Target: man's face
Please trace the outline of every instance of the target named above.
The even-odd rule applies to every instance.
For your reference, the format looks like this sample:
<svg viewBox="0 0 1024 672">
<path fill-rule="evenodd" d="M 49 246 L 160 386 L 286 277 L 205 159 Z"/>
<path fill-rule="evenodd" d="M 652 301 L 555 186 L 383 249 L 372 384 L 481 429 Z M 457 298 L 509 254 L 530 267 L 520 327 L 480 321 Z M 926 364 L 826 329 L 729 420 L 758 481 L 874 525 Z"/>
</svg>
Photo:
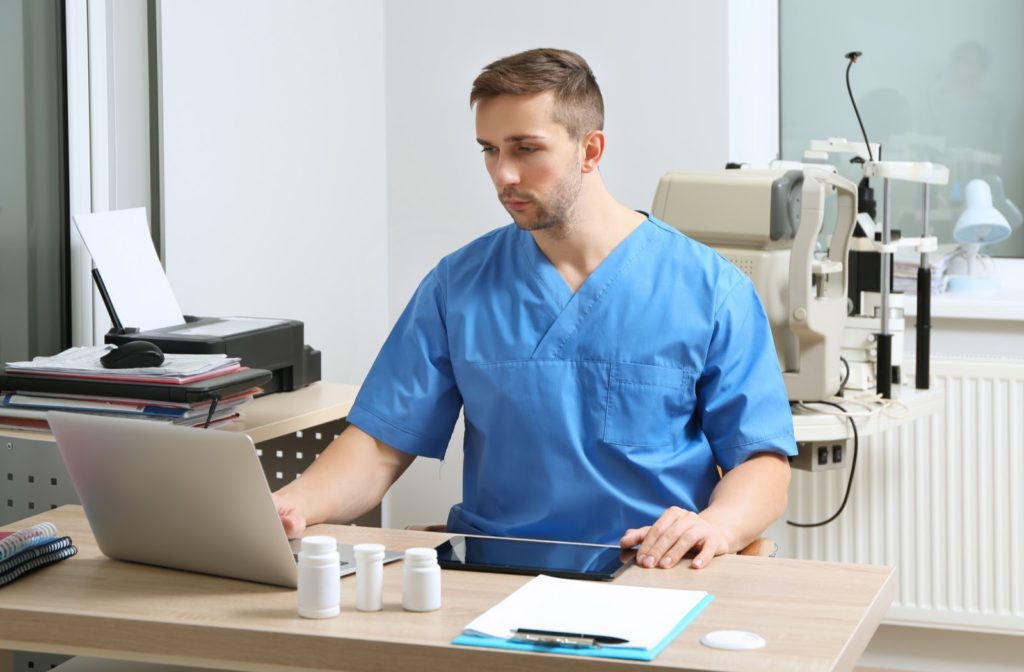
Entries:
<svg viewBox="0 0 1024 672">
<path fill-rule="evenodd" d="M 486 167 L 503 205 L 521 229 L 532 231 L 556 228 L 568 221 L 578 198 L 582 184 L 582 151 L 580 142 L 571 138 L 566 128 L 552 118 L 554 99 L 551 91 L 527 96 L 503 95 L 477 103 L 476 120 L 477 139 L 483 149 Z"/>
</svg>

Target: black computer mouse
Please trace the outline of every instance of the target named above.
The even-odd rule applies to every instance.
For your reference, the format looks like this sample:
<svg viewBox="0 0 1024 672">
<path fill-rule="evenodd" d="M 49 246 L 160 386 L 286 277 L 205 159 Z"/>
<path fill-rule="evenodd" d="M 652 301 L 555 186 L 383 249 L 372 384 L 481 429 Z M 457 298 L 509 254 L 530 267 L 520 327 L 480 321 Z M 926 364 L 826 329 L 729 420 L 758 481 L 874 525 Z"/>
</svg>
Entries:
<svg viewBox="0 0 1024 672">
<path fill-rule="evenodd" d="M 118 347 L 101 357 L 100 361 L 104 367 L 118 369 L 152 367 L 160 366 L 164 360 L 164 354 L 158 346 L 148 341 L 139 340 L 126 343 Z"/>
</svg>

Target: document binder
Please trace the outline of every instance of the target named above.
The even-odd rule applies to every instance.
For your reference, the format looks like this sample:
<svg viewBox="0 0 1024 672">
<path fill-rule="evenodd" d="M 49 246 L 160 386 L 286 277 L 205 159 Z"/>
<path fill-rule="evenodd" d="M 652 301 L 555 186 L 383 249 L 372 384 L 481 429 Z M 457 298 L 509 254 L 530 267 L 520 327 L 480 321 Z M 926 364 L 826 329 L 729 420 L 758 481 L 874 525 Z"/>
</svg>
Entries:
<svg viewBox="0 0 1024 672">
<path fill-rule="evenodd" d="M 130 381 L 113 381 L 54 376 L 43 376 L 0 374 L 0 389 L 11 391 L 90 395 L 170 402 L 191 403 L 226 397 L 267 383 L 272 377 L 271 372 L 263 369 L 244 369 L 240 371 L 186 384 L 147 383 Z"/>
</svg>

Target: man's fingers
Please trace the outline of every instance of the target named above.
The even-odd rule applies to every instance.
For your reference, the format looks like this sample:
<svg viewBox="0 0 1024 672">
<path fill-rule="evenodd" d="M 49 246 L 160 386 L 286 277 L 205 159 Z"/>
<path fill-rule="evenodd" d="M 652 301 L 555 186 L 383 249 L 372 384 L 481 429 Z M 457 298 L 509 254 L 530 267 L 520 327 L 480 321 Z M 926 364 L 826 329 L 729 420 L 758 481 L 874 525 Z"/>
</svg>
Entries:
<svg viewBox="0 0 1024 672">
<path fill-rule="evenodd" d="M 285 514 L 281 514 L 281 521 L 287 537 L 290 539 L 294 539 L 301 535 L 305 528 L 305 521 L 299 517 Z"/>
<path fill-rule="evenodd" d="M 700 550 L 702 542 L 707 545 L 704 539 L 701 539 L 691 532 L 682 536 L 671 548 L 666 551 L 658 562 L 658 566 L 662 568 L 670 568 L 676 565 L 686 554 L 692 550 Z"/>
<path fill-rule="evenodd" d="M 642 557 L 640 561 L 643 567 L 653 567 L 661 564 L 669 550 L 679 543 L 685 544 L 687 550 L 696 540 L 693 530 L 694 521 L 692 516 L 673 516 L 661 519 L 653 526 L 651 531 L 647 536 L 639 552 Z"/>
<path fill-rule="evenodd" d="M 646 526 L 638 529 L 633 528 L 626 530 L 619 542 L 621 547 L 626 548 L 630 548 L 642 542 L 650 529 L 650 526 Z"/>
<path fill-rule="evenodd" d="M 687 553 L 696 545 L 703 541 L 701 534 L 701 529 L 697 527 L 692 519 L 688 519 L 675 526 L 663 539 L 651 554 L 655 563 L 648 566 L 658 566 L 664 568 L 672 567 Z"/>
<path fill-rule="evenodd" d="M 707 542 L 693 560 L 690 566 L 695 569 L 700 569 L 707 566 L 716 555 L 718 547 L 717 544 Z"/>
</svg>

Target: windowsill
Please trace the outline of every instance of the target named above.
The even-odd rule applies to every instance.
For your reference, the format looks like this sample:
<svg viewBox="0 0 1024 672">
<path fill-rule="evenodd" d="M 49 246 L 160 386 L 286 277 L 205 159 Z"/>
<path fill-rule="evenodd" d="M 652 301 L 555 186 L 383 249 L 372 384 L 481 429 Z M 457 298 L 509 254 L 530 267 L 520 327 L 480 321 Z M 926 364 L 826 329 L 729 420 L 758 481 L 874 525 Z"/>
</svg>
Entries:
<svg viewBox="0 0 1024 672">
<path fill-rule="evenodd" d="M 1010 321 L 1024 321 L 1024 259 L 997 258 L 992 260 L 999 288 L 973 291 L 947 292 L 931 295 L 931 310 L 932 318 Z M 905 301 L 905 316 L 916 316 L 916 295 L 907 295 Z"/>
</svg>

